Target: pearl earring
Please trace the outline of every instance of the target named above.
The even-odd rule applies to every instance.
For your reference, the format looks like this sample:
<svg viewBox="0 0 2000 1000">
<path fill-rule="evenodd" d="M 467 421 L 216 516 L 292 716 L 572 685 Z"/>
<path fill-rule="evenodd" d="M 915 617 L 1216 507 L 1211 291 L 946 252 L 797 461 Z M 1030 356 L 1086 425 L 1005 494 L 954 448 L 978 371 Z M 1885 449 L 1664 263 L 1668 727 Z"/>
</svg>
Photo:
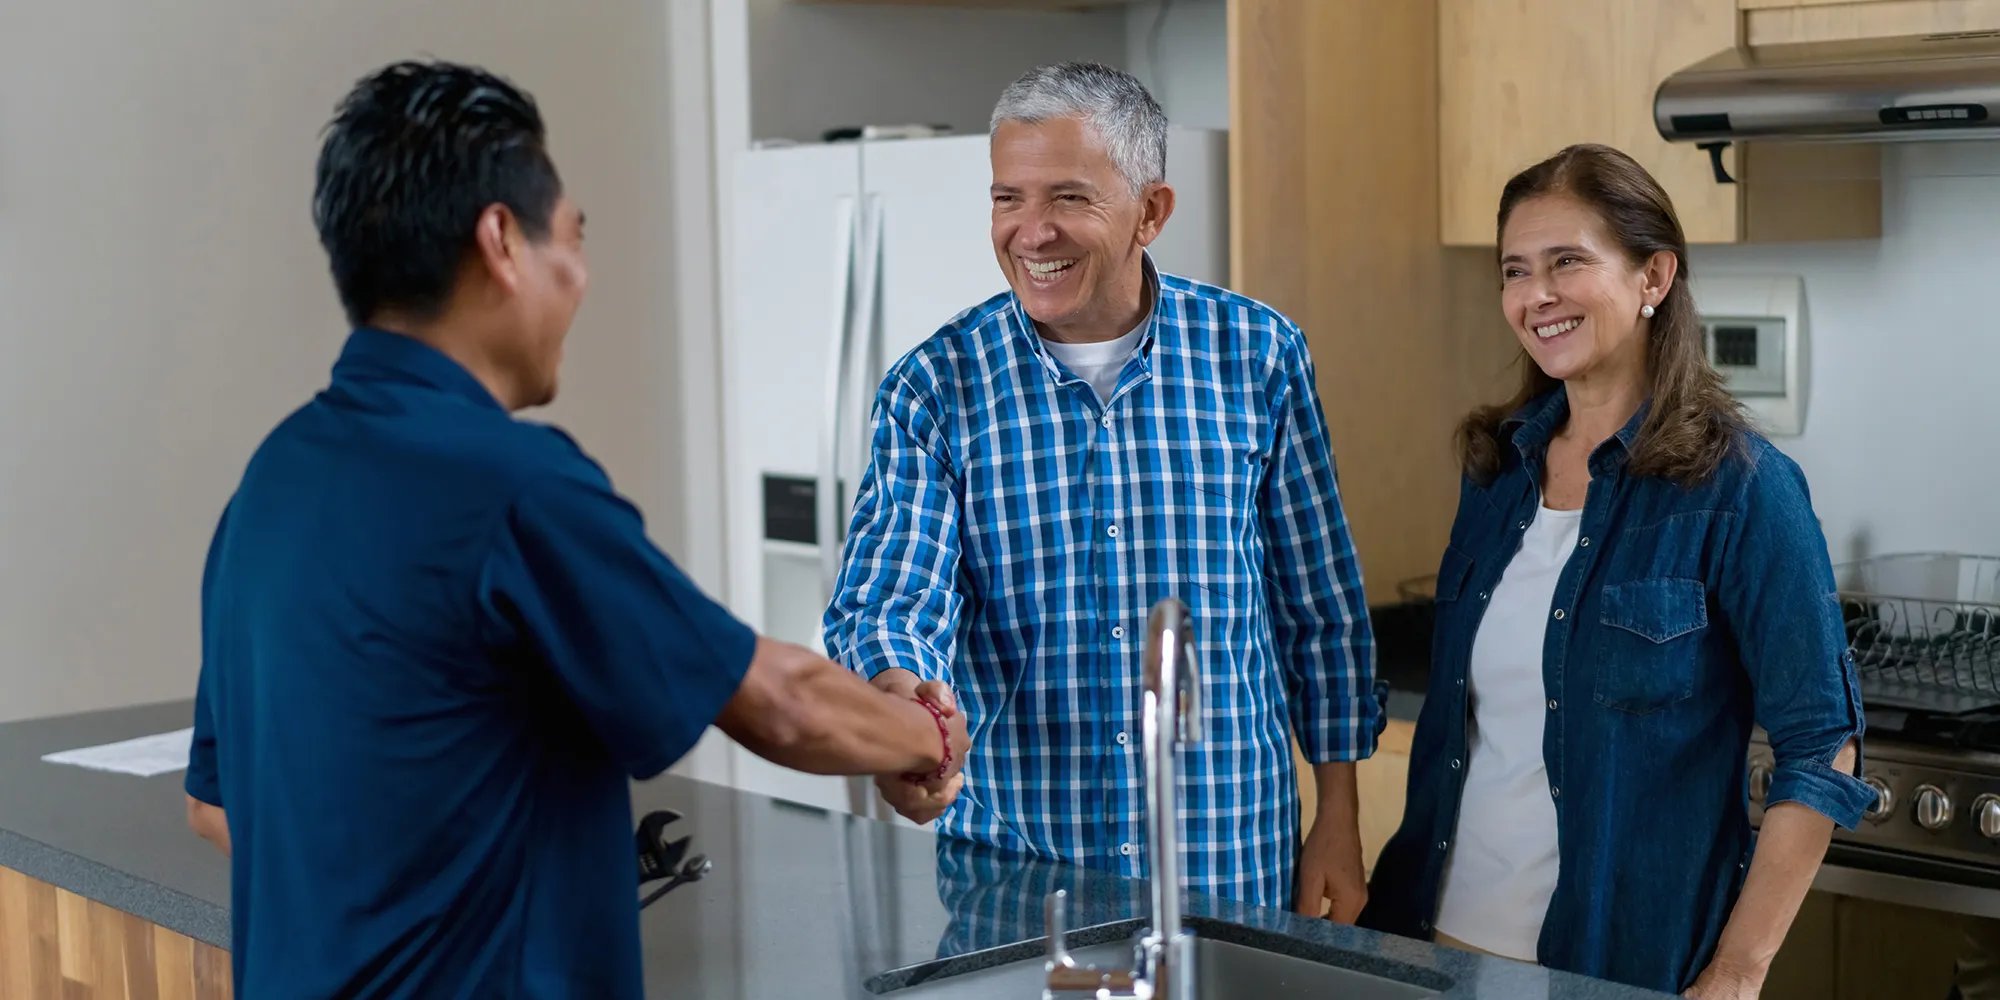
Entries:
<svg viewBox="0 0 2000 1000">
<path fill-rule="evenodd" d="M 1646 304 L 1641 307 L 1640 313 L 1642 317 L 1649 318 L 1653 317 L 1656 311 L 1654 306 L 1650 304 Z"/>
</svg>

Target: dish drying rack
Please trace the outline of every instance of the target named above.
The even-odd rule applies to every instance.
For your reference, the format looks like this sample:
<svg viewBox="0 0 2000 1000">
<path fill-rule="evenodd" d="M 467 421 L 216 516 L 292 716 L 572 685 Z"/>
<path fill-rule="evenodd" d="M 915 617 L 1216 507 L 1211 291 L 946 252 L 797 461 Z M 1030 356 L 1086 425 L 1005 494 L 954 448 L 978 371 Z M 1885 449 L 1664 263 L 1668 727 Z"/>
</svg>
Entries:
<svg viewBox="0 0 2000 1000">
<path fill-rule="evenodd" d="M 1940 553 L 1917 553 L 1874 557 L 1836 566 L 1840 602 L 1850 651 L 1855 661 L 1866 703 L 1877 706 L 1957 715 L 2000 706 L 2000 557 Z"/>
</svg>

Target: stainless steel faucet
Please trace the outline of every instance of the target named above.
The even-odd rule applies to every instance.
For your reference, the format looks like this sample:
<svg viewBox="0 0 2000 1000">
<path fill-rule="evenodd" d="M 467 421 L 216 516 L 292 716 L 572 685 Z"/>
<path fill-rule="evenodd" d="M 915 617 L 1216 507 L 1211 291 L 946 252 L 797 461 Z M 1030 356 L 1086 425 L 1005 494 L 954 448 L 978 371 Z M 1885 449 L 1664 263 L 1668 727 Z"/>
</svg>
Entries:
<svg viewBox="0 0 2000 1000">
<path fill-rule="evenodd" d="M 1143 652 L 1142 748 L 1144 755 L 1151 921 L 1135 942 L 1132 968 L 1107 970 L 1077 964 L 1066 949 L 1066 892 L 1057 889 L 1044 902 L 1049 945 L 1044 1000 L 1086 997 L 1096 1000 L 1195 1000 L 1194 934 L 1181 928 L 1180 897 L 1181 886 L 1176 767 L 1179 746 L 1203 740 L 1204 724 L 1198 671 L 1195 663 L 1191 614 L 1183 601 L 1171 597 L 1160 600 L 1150 612 Z"/>
</svg>

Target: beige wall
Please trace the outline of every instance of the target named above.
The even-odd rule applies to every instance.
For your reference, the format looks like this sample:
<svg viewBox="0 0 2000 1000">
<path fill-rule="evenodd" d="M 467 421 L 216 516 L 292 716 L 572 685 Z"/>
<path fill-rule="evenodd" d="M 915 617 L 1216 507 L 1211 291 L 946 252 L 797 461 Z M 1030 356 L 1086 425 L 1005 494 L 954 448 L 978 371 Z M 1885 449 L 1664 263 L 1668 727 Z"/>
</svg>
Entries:
<svg viewBox="0 0 2000 1000">
<path fill-rule="evenodd" d="M 593 285 L 572 337 L 563 399 L 546 415 L 569 426 L 648 513 L 655 538 L 674 552 L 684 536 L 678 463 L 689 418 L 678 388 L 675 329 L 698 310 L 677 299 L 671 173 L 687 142 L 706 143 L 705 128 L 675 140 L 670 129 L 669 7 L 658 0 L 594 0 L 590 3 L 198 0 L 168 5 L 81 0 L 10 0 L 0 7 L 0 437 L 0 720 L 189 696 L 197 670 L 197 579 L 213 522 L 248 454 L 271 424 L 322 384 L 345 332 L 307 214 L 318 132 L 335 101 L 356 77 L 391 59 L 423 54 L 481 62 L 514 78 L 540 98 L 568 186 L 589 212 Z"/>
</svg>

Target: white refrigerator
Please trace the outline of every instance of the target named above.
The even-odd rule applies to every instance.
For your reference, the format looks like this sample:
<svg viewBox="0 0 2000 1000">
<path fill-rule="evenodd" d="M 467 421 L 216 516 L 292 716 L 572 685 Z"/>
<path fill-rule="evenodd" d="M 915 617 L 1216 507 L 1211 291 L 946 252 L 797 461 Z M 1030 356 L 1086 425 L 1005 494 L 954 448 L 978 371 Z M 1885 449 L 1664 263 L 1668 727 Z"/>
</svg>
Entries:
<svg viewBox="0 0 2000 1000">
<path fill-rule="evenodd" d="M 722 342 L 728 605 L 761 633 L 823 651 L 819 631 L 856 486 L 867 459 L 870 411 L 877 386 L 887 367 L 959 313 L 1007 287 L 989 240 L 991 168 L 985 134 L 746 149 L 737 156 L 727 212 L 727 304 Z M 1176 208 L 1151 253 L 1161 270 L 1220 284 L 1227 278 L 1226 131 L 1170 129 L 1167 178 L 1176 190 Z M 883 816 L 868 781 L 812 776 L 784 770 L 732 745 L 733 782 L 739 787 L 823 808 Z"/>
</svg>

